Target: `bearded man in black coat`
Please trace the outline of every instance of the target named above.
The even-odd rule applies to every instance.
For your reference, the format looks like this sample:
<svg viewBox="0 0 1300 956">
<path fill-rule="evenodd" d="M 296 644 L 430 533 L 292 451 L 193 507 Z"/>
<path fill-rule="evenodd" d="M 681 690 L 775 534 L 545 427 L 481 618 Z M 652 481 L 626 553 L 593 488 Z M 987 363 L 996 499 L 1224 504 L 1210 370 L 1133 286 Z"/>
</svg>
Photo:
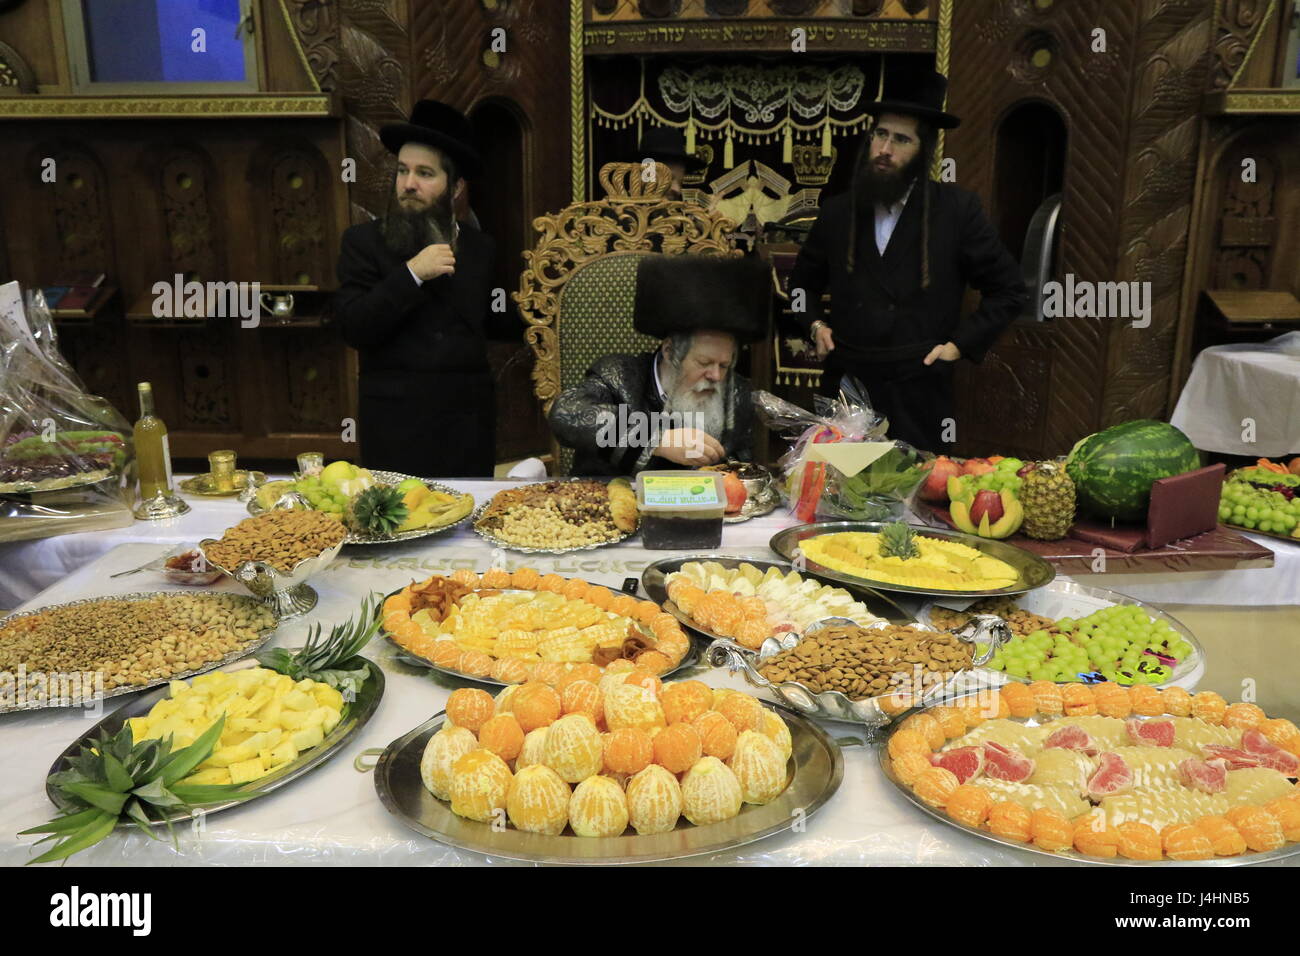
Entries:
<svg viewBox="0 0 1300 956">
<path fill-rule="evenodd" d="M 340 285 L 334 304 L 344 340 L 359 352 L 359 419 L 360 461 L 365 466 L 429 477 L 491 476 L 495 463 L 495 400 L 486 347 L 487 337 L 506 337 L 519 330 L 508 314 L 492 311 L 494 242 L 473 226 L 456 220 L 453 205 L 482 164 L 467 120 L 456 109 L 428 99 L 417 104 L 410 122 L 383 126 L 380 139 L 398 158 L 392 206 L 384 217 L 345 230 L 337 271 Z"/>
<path fill-rule="evenodd" d="M 887 81 L 886 96 L 867 107 L 876 120 L 858 157 L 850 193 L 828 199 L 801 250 L 788 284 L 807 306 L 800 317 L 825 365 L 820 392 L 836 396 L 841 376 L 854 375 L 866 386 L 875 409 L 889 418 L 889 436 L 937 453 L 948 452 L 954 423 L 953 366 L 961 357 L 978 363 L 1028 300 L 1019 266 L 1000 240 L 973 193 L 928 178 L 939 129 L 956 128 L 960 119 L 942 110 L 948 84 L 941 74 L 930 72 L 906 94 Z M 967 285 L 982 293 L 981 303 L 972 315 L 959 319 Z M 829 288 L 832 302 L 829 320 L 822 314 L 821 294 Z"/>
</svg>

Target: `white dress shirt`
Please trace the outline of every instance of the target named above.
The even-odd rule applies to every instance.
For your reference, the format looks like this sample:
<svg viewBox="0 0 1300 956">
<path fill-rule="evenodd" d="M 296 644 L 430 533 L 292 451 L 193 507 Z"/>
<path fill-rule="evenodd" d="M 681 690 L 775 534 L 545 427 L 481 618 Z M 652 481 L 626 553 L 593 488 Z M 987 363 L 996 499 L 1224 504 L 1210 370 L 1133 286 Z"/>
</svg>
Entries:
<svg viewBox="0 0 1300 956">
<path fill-rule="evenodd" d="M 879 203 L 875 204 L 875 239 L 879 254 L 883 256 L 891 237 L 904 209 L 913 187 L 909 186 L 903 197 L 891 205 L 887 206 Z"/>
</svg>

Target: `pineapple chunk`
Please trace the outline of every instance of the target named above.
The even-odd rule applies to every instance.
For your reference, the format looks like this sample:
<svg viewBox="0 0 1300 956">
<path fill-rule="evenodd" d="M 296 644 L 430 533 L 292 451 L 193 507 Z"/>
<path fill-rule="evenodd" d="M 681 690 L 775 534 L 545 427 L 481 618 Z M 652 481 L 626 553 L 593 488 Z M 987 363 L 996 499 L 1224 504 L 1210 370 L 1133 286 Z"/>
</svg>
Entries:
<svg viewBox="0 0 1300 956">
<path fill-rule="evenodd" d="M 278 697 L 282 696 L 290 691 L 294 688 L 294 682 L 292 678 L 287 675 L 277 673 L 271 683 L 271 688 L 274 694 Z"/>
<path fill-rule="evenodd" d="M 278 726 L 280 717 L 282 710 L 282 704 L 278 698 L 271 700 L 258 711 L 257 716 L 262 720 L 274 726 Z"/>
<path fill-rule="evenodd" d="M 187 697 L 181 708 L 180 714 L 188 720 L 200 720 L 205 717 L 206 711 L 205 703 L 201 700 L 195 699 L 191 697 Z"/>
<path fill-rule="evenodd" d="M 341 720 L 341 711 L 327 707 L 322 707 L 317 711 L 322 714 L 322 730 L 327 735 L 331 733 Z"/>
<path fill-rule="evenodd" d="M 344 705 L 342 694 L 336 689 L 326 684 L 318 683 L 312 693 L 318 705 L 331 708 L 341 712 Z"/>
<path fill-rule="evenodd" d="M 230 747 L 237 746 L 245 742 L 253 736 L 253 732 L 249 731 L 227 731 L 223 733 L 220 742 L 220 747 Z"/>
<path fill-rule="evenodd" d="M 157 703 L 150 713 L 150 717 L 156 720 L 160 720 L 174 715 L 179 709 L 179 705 L 176 701 L 169 699 L 164 699 Z"/>
<path fill-rule="evenodd" d="M 267 771 L 260 757 L 250 759 L 233 764 L 229 768 L 230 782 L 237 785 L 250 782 L 264 776 Z"/>
<path fill-rule="evenodd" d="M 286 739 L 286 734 L 284 730 L 277 727 L 268 731 L 263 734 L 262 749 L 272 749 Z"/>
<path fill-rule="evenodd" d="M 301 711 L 287 710 L 283 710 L 279 717 L 279 726 L 286 730 L 293 731 L 299 730 L 305 725 L 308 714 Z"/>
<path fill-rule="evenodd" d="M 150 721 L 148 717 L 137 717 L 135 718 L 129 718 L 127 722 L 131 729 L 133 741 L 138 742 L 143 740 L 152 738 L 151 727 Z"/>
<path fill-rule="evenodd" d="M 250 751 L 246 750 L 246 742 L 237 745 L 222 747 L 215 750 L 211 756 L 200 765 L 201 768 L 228 768 L 235 764 L 248 759 L 257 753 L 256 749 Z"/>
<path fill-rule="evenodd" d="M 234 696 L 228 702 L 224 708 L 228 718 L 232 718 L 246 716 L 252 713 L 254 709 L 250 700 L 239 696 Z"/>
<path fill-rule="evenodd" d="M 324 739 L 324 734 L 320 724 L 316 724 L 298 731 L 290 738 L 295 747 L 301 752 L 307 750 L 320 744 Z"/>
<path fill-rule="evenodd" d="M 308 694 L 311 694 L 317 682 L 309 678 L 305 678 L 295 683 L 295 689 Z"/>
<path fill-rule="evenodd" d="M 188 785 L 227 785 L 231 783 L 231 774 L 228 768 L 214 768 L 196 771 L 183 781 Z"/>
<path fill-rule="evenodd" d="M 283 707 L 297 711 L 309 711 L 313 709 L 317 706 L 313 697 L 309 694 L 300 690 L 293 690 L 283 696 L 281 700 Z"/>
<path fill-rule="evenodd" d="M 315 726 L 321 726 L 323 732 L 323 725 L 325 716 L 329 713 L 328 709 L 317 707 L 312 710 L 305 715 L 305 720 L 299 729 L 304 729 Z"/>
<path fill-rule="evenodd" d="M 258 688 L 249 698 L 249 705 L 253 711 L 259 710 L 273 698 L 273 692 L 268 688 L 264 686 Z"/>
<path fill-rule="evenodd" d="M 264 758 L 269 767 L 277 767 L 294 761 L 298 755 L 298 749 L 291 740 L 285 740 L 269 752 L 269 759 Z"/>
<path fill-rule="evenodd" d="M 171 680 L 168 685 L 170 697 L 174 699 L 187 695 L 191 690 L 190 685 L 182 680 Z"/>
<path fill-rule="evenodd" d="M 193 735 L 184 733 L 177 733 L 173 739 L 173 749 L 178 750 L 190 746 L 196 739 Z"/>
</svg>

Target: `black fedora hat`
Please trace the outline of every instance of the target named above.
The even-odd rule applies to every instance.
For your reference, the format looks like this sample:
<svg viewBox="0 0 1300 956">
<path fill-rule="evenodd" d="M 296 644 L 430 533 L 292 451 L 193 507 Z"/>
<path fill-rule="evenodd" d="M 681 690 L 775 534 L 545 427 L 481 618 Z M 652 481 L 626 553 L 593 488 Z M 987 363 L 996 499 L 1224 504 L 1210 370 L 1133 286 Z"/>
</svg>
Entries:
<svg viewBox="0 0 1300 956">
<path fill-rule="evenodd" d="M 757 258 L 696 254 L 651 254 L 638 262 L 634 310 L 634 328 L 641 333 L 662 339 L 680 332 L 715 331 L 729 333 L 743 343 L 756 341 L 766 335 L 771 294 L 770 272 Z"/>
<path fill-rule="evenodd" d="M 875 117 L 886 112 L 914 116 L 941 129 L 953 129 L 960 125 L 961 119 L 943 109 L 947 91 L 947 78 L 936 71 L 929 71 L 918 76 L 907 76 L 901 73 L 886 75 L 882 98 L 866 106 L 864 110 Z"/>
<path fill-rule="evenodd" d="M 687 172 L 696 172 L 706 167 L 707 163 L 695 154 L 687 152 L 685 136 L 682 131 L 674 127 L 652 127 L 644 133 L 641 141 L 639 158 L 646 157 L 663 162 L 683 162 Z"/>
<path fill-rule="evenodd" d="M 446 152 L 455 163 L 461 176 L 472 178 L 481 170 L 481 157 L 477 149 L 472 128 L 467 118 L 456 109 L 442 102 L 426 99 L 415 103 L 409 122 L 389 124 L 380 129 L 380 139 L 391 152 L 396 155 L 404 144 L 411 142 L 422 143 Z"/>
</svg>

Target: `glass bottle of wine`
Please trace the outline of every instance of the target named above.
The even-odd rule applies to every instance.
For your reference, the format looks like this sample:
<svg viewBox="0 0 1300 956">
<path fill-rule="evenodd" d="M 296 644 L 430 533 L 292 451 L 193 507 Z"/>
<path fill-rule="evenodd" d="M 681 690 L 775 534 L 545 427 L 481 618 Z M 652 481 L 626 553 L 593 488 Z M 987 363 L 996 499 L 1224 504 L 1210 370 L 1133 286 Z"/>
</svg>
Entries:
<svg viewBox="0 0 1300 956">
<path fill-rule="evenodd" d="M 155 413 L 151 382 L 141 382 L 137 386 L 142 417 L 134 424 L 134 436 L 141 498 L 146 500 L 170 493 L 172 485 L 172 477 L 170 455 L 166 425 Z"/>
</svg>

